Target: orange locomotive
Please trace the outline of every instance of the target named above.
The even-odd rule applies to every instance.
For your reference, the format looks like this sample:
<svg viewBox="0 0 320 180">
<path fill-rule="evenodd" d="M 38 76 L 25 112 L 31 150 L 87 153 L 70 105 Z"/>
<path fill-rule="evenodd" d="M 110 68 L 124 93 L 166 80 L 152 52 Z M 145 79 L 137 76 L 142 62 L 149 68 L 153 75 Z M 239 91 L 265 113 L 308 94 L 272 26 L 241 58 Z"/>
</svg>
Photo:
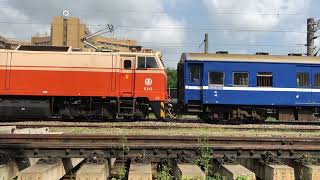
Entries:
<svg viewBox="0 0 320 180">
<path fill-rule="evenodd" d="M 167 78 L 164 66 L 160 58 L 158 53 L 151 52 L 147 53 L 133 52 L 124 53 L 116 52 L 73 52 L 71 48 L 63 47 L 42 47 L 22 46 L 16 50 L 0 50 L 0 118 L 51 118 L 55 117 L 70 118 L 116 118 L 120 117 L 143 118 L 148 115 L 150 109 L 154 112 L 157 118 L 165 118 L 164 103 L 167 97 Z"/>
</svg>

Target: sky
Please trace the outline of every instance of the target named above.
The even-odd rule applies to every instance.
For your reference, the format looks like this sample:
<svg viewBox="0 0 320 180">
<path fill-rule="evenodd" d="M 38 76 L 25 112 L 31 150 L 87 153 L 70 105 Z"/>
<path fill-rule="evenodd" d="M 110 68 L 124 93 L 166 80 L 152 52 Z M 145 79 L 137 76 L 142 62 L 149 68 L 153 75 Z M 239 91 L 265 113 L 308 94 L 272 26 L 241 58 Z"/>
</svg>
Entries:
<svg viewBox="0 0 320 180">
<path fill-rule="evenodd" d="M 183 52 L 203 52 L 204 48 L 202 44 L 206 31 L 209 35 L 209 52 L 226 51 L 230 53 L 253 54 L 257 52 L 266 52 L 283 55 L 291 53 L 306 53 L 306 20 L 311 17 L 319 19 L 320 15 L 316 10 L 320 5 L 320 1 L 312 0 L 133 0 L 89 0 L 0 0 L 0 35 L 10 38 L 30 40 L 31 36 L 38 33 L 41 35 L 50 34 L 50 23 L 53 16 L 60 16 L 64 10 L 70 11 L 70 16 L 78 17 L 87 24 L 92 32 L 103 28 L 108 24 L 113 24 L 116 32 L 105 36 L 123 39 L 132 39 L 136 40 L 145 47 L 149 47 L 162 52 L 164 64 L 168 67 L 175 68 Z"/>
</svg>

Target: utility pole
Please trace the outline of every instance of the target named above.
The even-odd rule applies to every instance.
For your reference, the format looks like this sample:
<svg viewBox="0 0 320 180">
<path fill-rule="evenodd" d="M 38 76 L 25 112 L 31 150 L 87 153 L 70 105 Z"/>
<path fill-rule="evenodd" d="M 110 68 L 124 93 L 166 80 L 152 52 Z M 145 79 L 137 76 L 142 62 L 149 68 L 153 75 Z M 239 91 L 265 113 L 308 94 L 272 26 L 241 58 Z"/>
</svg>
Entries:
<svg viewBox="0 0 320 180">
<path fill-rule="evenodd" d="M 308 19 L 307 20 L 307 46 L 306 44 L 307 48 L 307 56 L 313 56 L 314 54 L 315 49 L 314 42 L 316 29 L 315 31 L 315 22 L 314 18 L 310 18 Z"/>
<path fill-rule="evenodd" d="M 307 45 L 306 43 L 307 49 L 307 55 L 310 56 L 315 56 L 317 55 L 319 51 L 316 54 L 315 51 L 316 47 L 314 41 L 320 36 L 316 36 L 316 32 L 320 30 L 320 20 L 314 20 L 314 18 L 309 18 L 307 21 Z"/>
<path fill-rule="evenodd" d="M 207 55 L 208 51 L 208 45 L 209 47 L 208 37 L 208 33 L 205 33 L 205 38 L 204 43 L 205 41 L 205 46 L 204 53 L 206 53 Z"/>
</svg>

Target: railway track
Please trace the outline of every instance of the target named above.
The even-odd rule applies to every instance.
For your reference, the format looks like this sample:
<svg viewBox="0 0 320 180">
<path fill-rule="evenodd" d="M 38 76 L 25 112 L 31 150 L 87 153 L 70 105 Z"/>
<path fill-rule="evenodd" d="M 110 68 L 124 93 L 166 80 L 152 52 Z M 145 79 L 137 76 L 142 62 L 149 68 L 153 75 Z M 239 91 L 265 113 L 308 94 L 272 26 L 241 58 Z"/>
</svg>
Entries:
<svg viewBox="0 0 320 180">
<path fill-rule="evenodd" d="M 319 125 L 320 127 L 320 120 L 318 121 L 294 121 L 296 120 L 280 121 L 276 120 L 274 121 L 270 121 L 254 122 L 247 120 L 249 121 L 237 121 L 233 120 L 231 121 L 227 120 L 223 120 L 214 122 L 206 122 L 200 119 L 194 118 L 180 118 L 178 119 L 160 119 L 162 120 L 156 119 L 126 119 L 110 120 L 106 120 L 84 119 L 46 119 L 48 120 L 40 119 L 16 119 L 8 120 L 4 119 L 0 120 L 0 125 L 2 124 L 9 123 L 30 122 L 44 121 L 51 122 L 55 122 L 84 123 L 108 123 L 125 122 L 129 123 L 136 122 L 166 122 L 177 123 L 190 124 L 188 123 L 194 124 L 192 123 L 201 124 L 206 124 L 227 125 L 232 125 L 251 124 L 272 125 Z"/>
<path fill-rule="evenodd" d="M 288 166 L 284 166 L 282 162 L 296 162 L 298 167 L 307 161 L 306 157 L 311 158 L 320 158 L 320 138 L 281 138 L 233 137 L 221 137 L 211 136 L 207 137 L 189 136 L 120 136 L 65 134 L 22 135 L 16 134 L 0 134 L 0 157 L 1 163 L 9 167 L 13 159 L 18 163 L 24 162 L 29 158 L 40 158 L 39 162 L 30 167 L 26 166 L 28 172 L 33 171 L 32 178 L 36 179 L 43 166 L 50 167 L 51 174 L 46 171 L 46 177 L 56 176 L 63 179 L 76 179 L 74 175 L 83 177 L 81 169 L 93 170 L 97 168 L 101 169 L 100 176 L 104 176 L 106 171 L 110 172 L 118 167 L 123 166 L 130 171 L 126 179 L 130 179 L 131 168 L 133 172 L 136 172 L 133 166 L 145 167 L 138 172 L 145 175 L 145 171 L 148 171 L 150 178 L 152 172 L 150 167 L 154 164 L 163 164 L 162 159 L 171 160 L 167 165 L 171 168 L 180 168 L 184 165 L 192 166 L 193 170 L 200 170 L 197 175 L 204 175 L 197 165 L 193 164 L 197 158 L 202 157 L 203 150 L 206 150 L 206 157 L 212 160 L 211 163 L 218 168 L 223 168 L 227 165 L 232 164 L 234 169 L 239 168 L 241 162 L 249 161 L 248 168 L 252 165 L 261 169 L 272 167 L 285 174 L 286 179 L 294 179 L 294 169 Z M 252 177 L 256 176 L 265 179 L 265 177 L 276 176 L 274 173 L 266 171 L 262 172 L 253 168 L 254 173 L 246 169 L 246 173 Z M 81 158 L 78 161 L 79 165 L 70 167 L 65 164 L 75 158 Z M 63 168 L 68 167 L 68 174 L 55 172 L 55 167 Z M 18 176 L 30 176 L 22 170 Z M 112 158 L 116 158 L 117 163 L 112 167 Z M 163 171 L 155 168 L 156 173 Z M 104 166 L 107 162 L 111 166 Z M 216 169 L 213 171 L 223 172 Z M 176 169 L 175 172 L 182 172 Z M 297 173 L 300 172 L 297 168 Z M 178 178 L 177 174 L 173 173 Z"/>
<path fill-rule="evenodd" d="M 0 127 L 13 126 L 18 129 L 29 128 L 64 128 L 83 128 L 106 129 L 115 128 L 122 129 L 161 129 L 208 129 L 218 129 L 216 128 L 224 129 L 242 131 L 287 131 L 310 132 L 316 132 L 320 131 L 320 125 L 308 125 L 292 124 L 288 123 L 288 125 L 283 124 L 276 122 L 272 122 L 264 124 L 254 124 L 232 125 L 227 125 L 223 124 L 221 125 L 217 125 L 201 123 L 179 123 L 157 122 L 132 122 L 128 123 L 124 122 L 114 123 L 102 123 L 104 122 L 96 123 L 84 123 L 74 122 L 46 121 L 38 122 L 23 121 L 19 122 L 15 122 L 7 123 L 1 122 Z"/>
<path fill-rule="evenodd" d="M 105 176 L 106 171 L 110 172 L 115 168 L 122 166 L 130 170 L 128 179 L 130 179 L 130 172 L 135 172 L 134 166 L 145 167 L 138 172 L 143 175 L 147 170 L 152 175 L 151 164 L 159 164 L 163 163 L 162 159 L 170 160 L 167 165 L 174 168 L 180 168 L 184 165 L 192 166 L 193 170 L 199 169 L 201 171 L 197 165 L 193 164 L 197 158 L 202 157 L 203 149 L 207 158 L 211 159 L 210 163 L 218 168 L 225 168 L 225 165 L 237 165 L 231 167 L 235 170 L 242 167 L 240 162 L 248 166 L 248 168 L 252 166 L 253 173 L 246 168 L 246 172 L 252 177 L 256 176 L 262 179 L 271 176 L 277 176 L 272 172 L 258 170 L 266 168 L 273 168 L 285 175 L 285 179 L 294 179 L 294 169 L 283 164 L 283 162 L 295 162 L 294 167 L 299 168 L 297 174 L 305 163 L 312 159 L 320 158 L 320 138 L 281 138 L 231 137 L 227 136 L 223 137 L 209 136 L 210 137 L 187 136 L 120 136 L 65 134 L 55 135 L 50 134 L 38 135 L 34 135 L 0 134 L 0 159 L 2 163 L 9 167 L 14 158 L 17 164 L 27 161 L 28 158 L 39 158 L 38 163 L 28 167 L 28 173 L 32 171 L 32 178 L 38 177 L 39 172 L 44 172 L 41 167 L 43 166 L 50 167 L 50 178 L 53 174 L 58 177 L 57 179 L 76 179 L 74 175 L 82 177 L 81 170 L 85 169 L 87 173 L 96 168 L 102 169 L 99 173 L 101 177 Z M 64 172 L 55 174 L 55 167 L 72 169 L 66 176 Z M 67 166 L 69 161 L 76 160 L 75 158 L 80 158 L 78 166 Z M 30 175 L 22 171 L 18 176 L 25 177 Z M 112 167 L 112 158 L 116 158 L 117 164 Z M 163 171 L 155 168 L 155 172 Z M 248 159 L 249 164 L 244 163 Z M 223 172 L 216 169 L 213 171 Z M 96 175 L 94 171 L 91 176 Z M 172 173 L 177 177 L 176 173 Z M 111 167 L 103 169 L 100 168 Z M 201 164 L 198 165 L 202 168 Z"/>
<path fill-rule="evenodd" d="M 175 136 L 126 136 L 88 135 L 62 134 L 58 135 L 46 134 L 40 136 L 36 135 L 2 134 L 0 137 L 0 151 L 1 157 L 8 156 L 14 158 L 32 157 L 37 158 L 51 157 L 64 158 L 87 158 L 91 156 L 96 156 L 108 158 L 114 157 L 117 158 L 121 157 L 132 158 L 152 158 L 156 157 L 161 158 L 183 158 L 188 157 L 191 159 L 196 156 L 197 150 L 202 147 L 209 148 L 213 158 L 222 158 L 226 156 L 234 156 L 238 158 L 261 158 L 261 155 L 267 152 L 274 154 L 280 158 L 287 158 L 291 159 L 301 157 L 307 154 L 311 157 L 320 158 L 320 138 L 290 138 L 232 137 L 223 137 Z"/>
</svg>

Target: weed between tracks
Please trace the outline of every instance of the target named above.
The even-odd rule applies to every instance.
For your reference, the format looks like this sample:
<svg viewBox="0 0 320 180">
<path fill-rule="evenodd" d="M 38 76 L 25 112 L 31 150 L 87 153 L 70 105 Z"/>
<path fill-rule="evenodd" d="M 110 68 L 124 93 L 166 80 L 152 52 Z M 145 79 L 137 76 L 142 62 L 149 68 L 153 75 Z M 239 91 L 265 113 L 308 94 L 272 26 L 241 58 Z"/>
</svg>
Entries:
<svg viewBox="0 0 320 180">
<path fill-rule="evenodd" d="M 196 159 L 195 158 L 195 163 L 199 166 L 200 166 L 202 170 L 203 170 L 207 177 L 209 175 L 209 171 L 211 167 L 210 161 L 212 156 L 212 151 L 207 147 L 200 147 L 198 151 L 198 155 Z"/>
<path fill-rule="evenodd" d="M 206 137 L 199 137 L 198 142 L 203 145 L 199 148 L 197 152 L 197 156 L 195 160 L 195 164 L 197 164 L 202 169 L 206 176 L 206 180 L 226 180 L 226 177 L 222 176 L 218 173 L 214 173 L 210 171 L 212 167 L 211 162 L 213 152 L 212 151 L 208 146 Z M 248 180 L 248 177 L 244 176 L 240 176 L 235 179 L 237 180 Z M 189 179 L 184 179 L 187 180 Z"/>
<path fill-rule="evenodd" d="M 159 169 L 156 175 L 156 179 L 159 180 L 171 180 L 173 178 L 170 173 L 171 168 L 169 168 L 169 164 L 168 161 L 164 160 L 162 161 L 161 161 L 158 168 L 159 168 Z"/>
<path fill-rule="evenodd" d="M 126 176 L 127 178 L 127 170 L 125 165 L 123 164 L 119 166 L 116 171 L 117 177 L 114 177 L 110 180 L 124 180 L 125 178 Z"/>
</svg>

